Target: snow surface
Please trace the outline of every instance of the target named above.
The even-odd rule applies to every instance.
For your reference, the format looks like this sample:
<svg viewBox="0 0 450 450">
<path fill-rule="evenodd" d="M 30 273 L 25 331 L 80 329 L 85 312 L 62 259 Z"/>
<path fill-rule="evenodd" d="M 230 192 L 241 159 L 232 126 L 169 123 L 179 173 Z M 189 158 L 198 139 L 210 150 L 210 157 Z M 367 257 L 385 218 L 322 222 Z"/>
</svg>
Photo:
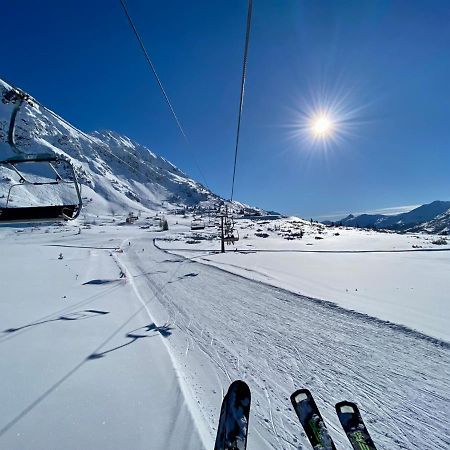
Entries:
<svg viewBox="0 0 450 450">
<path fill-rule="evenodd" d="M 306 296 L 334 302 L 340 306 L 408 327 L 428 335 L 450 342 L 450 310 L 449 303 L 450 281 L 450 239 L 447 245 L 437 246 L 431 243 L 439 236 L 397 234 L 333 227 L 327 228 L 293 218 L 292 220 L 266 221 L 238 221 L 242 239 L 235 245 L 239 252 L 229 252 L 225 254 L 214 254 L 198 257 L 201 261 L 254 280 L 264 282 Z M 204 239 L 194 244 L 182 245 L 176 240 L 169 240 L 160 244 L 162 248 L 177 249 L 176 253 L 186 256 L 197 250 L 219 248 L 219 244 Z M 282 231 L 288 229 L 291 224 L 301 226 L 305 233 L 303 239 L 287 240 L 272 230 L 278 224 Z M 265 233 L 269 236 L 265 239 L 256 237 L 254 233 Z M 172 239 L 180 239 L 175 234 Z"/>
<path fill-rule="evenodd" d="M 61 229 L 48 235 L 28 230 L 14 238 L 3 239 L 1 246 L 1 260 L 0 345 L 2 382 L 0 389 L 0 449 L 66 449 L 181 448 L 177 440 L 182 437 L 186 448 L 196 449 L 202 447 L 202 441 L 183 396 L 182 387 L 163 341 L 171 332 L 171 325 L 157 327 L 134 292 L 132 284 L 119 277 L 121 269 L 113 248 L 120 245 L 120 234 L 99 240 L 98 248 L 88 239 L 75 239 L 74 230 Z M 64 259 L 57 259 L 61 251 Z"/>
<path fill-rule="evenodd" d="M 191 233 L 187 226 L 190 220 L 168 215 L 170 232 L 159 232 L 150 221 L 139 220 L 133 227 L 106 223 L 79 227 L 71 225 L 35 228 L 0 228 L 0 293 L 0 372 L 3 378 L 0 387 L 0 448 L 12 449 L 85 448 L 188 449 L 213 448 L 222 397 L 233 379 L 245 379 L 252 391 L 248 449 L 310 449 L 289 401 L 289 394 L 299 387 L 308 387 L 313 393 L 339 449 L 350 449 L 333 409 L 336 402 L 345 399 L 357 402 L 379 449 L 448 449 L 450 440 L 446 419 L 450 412 L 450 361 L 449 344 L 403 327 L 230 273 L 230 268 L 254 254 L 206 255 L 206 250 L 186 252 L 187 258 L 159 250 L 153 243 L 189 248 L 202 247 L 217 248 L 217 241 L 211 239 L 200 244 L 186 244 L 194 237 L 214 232 Z M 242 239 L 246 232 L 252 234 L 251 222 L 242 222 L 240 245 L 294 248 L 313 242 L 312 249 L 353 250 L 365 239 L 367 250 L 401 248 L 397 235 L 386 234 L 353 236 L 356 230 L 340 230 L 340 236 L 322 234 L 320 242 L 311 237 L 320 230 L 299 221 L 306 233 L 301 241 L 287 241 L 271 230 L 272 238 Z M 345 253 L 325 253 L 356 272 L 361 262 Z M 424 268 L 448 264 L 445 260 L 434 261 L 435 252 L 422 252 Z M 215 263 L 225 255 L 226 271 L 199 262 L 206 258 Z M 426 237 L 408 237 L 402 245 L 426 245 Z M 315 266 L 326 280 L 328 267 L 322 259 Z M 273 229 L 273 223 L 254 225 L 260 229 Z M 375 253 L 386 257 L 383 266 L 394 253 Z M 279 225 L 287 234 L 289 220 Z M 368 276 L 358 283 L 358 289 L 367 283 Z"/>
</svg>

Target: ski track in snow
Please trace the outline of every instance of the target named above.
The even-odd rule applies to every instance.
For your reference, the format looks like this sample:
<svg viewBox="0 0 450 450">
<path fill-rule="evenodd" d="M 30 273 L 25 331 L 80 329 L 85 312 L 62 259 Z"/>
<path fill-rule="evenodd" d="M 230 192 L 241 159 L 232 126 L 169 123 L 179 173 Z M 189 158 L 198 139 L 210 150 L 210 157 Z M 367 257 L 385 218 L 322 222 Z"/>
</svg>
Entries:
<svg viewBox="0 0 450 450">
<path fill-rule="evenodd" d="M 225 390 L 231 380 L 242 378 L 248 382 L 252 390 L 253 402 L 250 421 L 249 448 L 309 448 L 290 405 L 289 396 L 294 388 L 307 387 L 312 391 L 339 448 L 350 448 L 334 412 L 334 403 L 344 399 L 357 402 L 376 442 L 381 449 L 448 449 L 450 437 L 445 423 L 435 417 L 448 417 L 450 410 L 449 398 L 450 378 L 448 345 L 359 314 L 259 283 L 186 259 L 180 264 L 180 258 L 153 248 L 150 238 L 134 248 L 145 246 L 145 254 L 130 250 L 126 257 L 137 273 L 146 273 L 146 285 L 169 316 L 172 323 L 176 323 L 177 336 L 168 340 L 177 358 L 184 363 L 185 376 L 190 380 L 195 396 L 204 407 L 206 419 L 215 430 L 220 398 L 215 399 L 216 410 L 201 382 L 203 377 L 188 361 L 197 352 L 199 360 L 206 358 L 221 380 L 220 389 Z M 171 270 L 176 263 L 176 274 Z M 150 275 L 158 269 L 158 275 Z"/>
<path fill-rule="evenodd" d="M 70 232 L 17 236 L 26 243 L 30 259 L 38 261 L 36 252 L 60 252 L 54 245 L 64 246 L 64 263 L 47 262 L 63 273 L 75 270 L 76 264 L 84 271 L 79 281 L 91 280 L 82 290 L 74 284 L 69 290 L 75 301 L 62 305 L 50 299 L 39 305 L 19 296 L 14 303 L 18 316 L 6 324 L 24 326 L 19 331 L 0 335 L 0 349 L 17 359 L 20 368 L 5 364 L 2 371 L 17 373 L 17 378 L 7 377 L 0 394 L 13 407 L 0 415 L 5 433 L 0 443 L 15 443 L 8 448 L 21 448 L 20 443 L 37 444 L 34 448 L 50 448 L 58 434 L 71 443 L 67 448 L 77 448 L 76 436 L 84 443 L 98 443 L 97 448 L 119 448 L 124 442 L 124 427 L 139 426 L 139 436 L 162 426 L 168 433 L 173 423 L 177 431 L 168 447 L 134 437 L 134 448 L 147 448 L 149 442 L 159 448 L 179 448 L 213 447 L 222 398 L 232 380 L 245 379 L 252 391 L 248 449 L 311 449 L 289 401 L 290 394 L 297 388 L 308 387 L 312 392 L 338 448 L 351 450 L 335 413 L 333 404 L 344 399 L 357 402 L 378 449 L 447 449 L 450 445 L 450 436 L 445 420 L 450 414 L 450 364 L 449 345 L 399 326 L 270 286 L 197 262 L 198 256 L 183 258 L 155 248 L 151 239 L 157 234 L 134 229 L 112 229 L 107 233 L 94 229 L 77 236 Z M 71 322 L 52 321 L 63 315 L 87 307 L 111 312 L 100 319 Z M 152 340 L 135 338 L 130 330 L 142 330 L 149 322 L 146 310 L 157 330 L 171 329 L 171 334 Z M 148 398 L 162 388 L 168 405 L 158 411 L 148 406 Z M 27 342 L 45 347 L 49 338 L 56 341 L 42 363 Z M 90 429 L 91 423 L 99 423 L 108 417 L 110 435 L 97 434 Z M 198 428 L 184 447 L 175 445 L 193 425 Z M 104 406 L 103 388 L 110 385 L 118 388 Z M 96 352 L 106 357 L 78 365 L 97 348 Z M 83 401 L 85 388 L 96 401 L 95 409 Z M 48 437 L 54 420 L 62 420 L 56 437 Z M 135 414 L 125 406 L 129 401 L 140 412 L 138 424 L 134 425 Z M 124 284 L 117 279 L 119 270 L 126 271 L 128 282 Z M 71 334 L 67 324 L 85 330 L 85 334 Z M 121 241 L 124 253 L 107 255 Z M 58 292 L 67 293 L 64 278 L 57 283 Z M 14 399 L 6 388 L 11 384 L 19 395 Z M 164 371 L 159 375 L 153 373 L 156 365 Z M 110 405 L 116 412 L 112 417 L 106 405 Z M 99 260 L 110 263 L 103 267 L 97 265 Z M 45 273 L 45 280 L 51 280 L 52 274 Z M 27 374 L 35 374 L 31 383 Z M 165 346 L 157 343 L 163 338 Z M 102 374 L 100 385 L 96 380 Z"/>
</svg>

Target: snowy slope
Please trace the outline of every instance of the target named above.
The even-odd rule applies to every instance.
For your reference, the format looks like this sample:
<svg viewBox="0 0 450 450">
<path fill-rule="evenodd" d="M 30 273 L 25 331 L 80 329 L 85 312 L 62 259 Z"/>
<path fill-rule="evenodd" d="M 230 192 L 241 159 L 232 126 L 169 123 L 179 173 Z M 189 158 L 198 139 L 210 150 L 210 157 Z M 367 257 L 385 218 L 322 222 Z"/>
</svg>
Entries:
<svg viewBox="0 0 450 450">
<path fill-rule="evenodd" d="M 190 206 L 197 205 L 208 206 L 216 204 L 221 199 L 182 172 L 168 161 L 141 145 L 125 137 L 111 131 L 99 131 L 88 134 L 79 130 L 36 102 L 33 106 L 24 104 L 18 114 L 16 125 L 16 139 L 19 149 L 27 153 L 55 152 L 68 158 L 74 166 L 83 185 L 82 189 L 86 207 L 83 213 L 100 214 L 108 214 L 120 212 L 169 209 L 181 206 Z M 13 154 L 6 144 L 12 105 L 1 102 L 0 107 L 0 158 L 5 158 Z M 47 189 L 44 193 L 37 191 L 26 196 L 23 190 L 15 189 L 14 206 L 40 204 L 40 197 L 52 199 L 54 189 Z M 1 189 L 0 198 L 9 186 L 8 179 L 14 180 L 13 173 L 5 168 L 0 168 Z M 0 79 L 0 94 L 4 94 L 11 87 Z"/>
<path fill-rule="evenodd" d="M 396 325 L 242 277 L 197 262 L 207 252 L 193 253 L 186 259 L 154 248 L 153 238 L 189 233 L 187 225 L 175 225 L 175 217 L 168 216 L 172 232 L 159 233 L 136 226 L 124 227 L 104 224 L 83 229 L 78 236 L 72 226 L 0 230 L 0 252 L 10 257 L 0 259 L 2 301 L 0 305 L 0 401 L 0 448 L 9 449 L 124 449 L 212 449 L 223 394 L 233 379 L 245 379 L 252 391 L 248 450 L 283 449 L 310 449 L 288 398 L 296 388 L 307 387 L 312 391 L 339 449 L 351 450 L 334 411 L 335 402 L 345 399 L 357 402 L 379 450 L 414 449 L 447 450 L 450 437 L 446 419 L 450 413 L 450 345 Z M 368 239 L 373 249 L 382 244 Z M 288 235 L 286 222 L 279 232 Z M 119 277 L 122 270 L 127 274 L 126 281 Z M 283 239 L 287 248 L 295 242 Z M 224 256 L 243 256 L 232 251 Z M 22 271 L 25 252 L 28 260 Z"/>
<path fill-rule="evenodd" d="M 208 250 L 219 249 L 219 243 L 212 230 L 208 239 L 208 232 L 196 233 L 174 233 L 159 242 L 159 246 L 185 256 L 196 256 L 198 260 L 251 279 L 270 284 L 306 296 L 333 302 L 342 307 L 405 326 L 431 336 L 450 342 L 450 311 L 448 304 L 450 284 L 450 241 L 435 235 L 386 233 L 342 227 L 326 227 L 320 224 L 311 224 L 296 217 L 269 221 L 259 220 L 252 221 L 242 220 L 236 221 L 241 239 L 236 245 L 237 252 L 231 251 L 224 254 L 211 254 Z"/>
<path fill-rule="evenodd" d="M 127 270 L 120 264 L 116 250 L 124 239 L 125 227 L 118 227 L 106 236 L 97 234 L 101 228 L 89 235 L 87 230 L 75 237 L 72 228 L 51 227 L 47 232 L 30 229 L 22 234 L 0 229 L 0 254 L 9 256 L 0 261 L 0 370 L 1 374 L 0 393 L 0 449 L 73 449 L 183 449 L 198 450 L 204 448 L 196 411 L 189 403 L 164 341 L 174 330 L 171 324 L 155 323 L 145 305 L 135 293 L 131 279 L 121 278 L 120 273 Z M 61 251 L 65 259 L 57 259 Z M 22 259 L 27 254 L 27 265 Z"/>
</svg>

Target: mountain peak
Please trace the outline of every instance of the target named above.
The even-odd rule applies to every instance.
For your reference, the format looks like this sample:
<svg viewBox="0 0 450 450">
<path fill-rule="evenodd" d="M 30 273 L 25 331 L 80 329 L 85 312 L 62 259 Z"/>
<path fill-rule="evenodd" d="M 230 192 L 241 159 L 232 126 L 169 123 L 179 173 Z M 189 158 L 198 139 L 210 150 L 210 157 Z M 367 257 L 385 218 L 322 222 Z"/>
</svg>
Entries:
<svg viewBox="0 0 450 450">
<path fill-rule="evenodd" d="M 56 153 L 69 159 L 76 170 L 83 187 L 83 196 L 88 202 L 85 211 L 97 214 L 135 210 L 160 210 L 163 204 L 165 209 L 193 206 L 211 207 L 220 201 L 219 197 L 188 176 L 168 161 L 137 142 L 112 130 L 95 131 L 89 134 L 81 131 L 43 106 L 23 103 L 17 115 L 15 133 L 18 148 L 25 153 Z M 7 136 L 13 104 L 0 102 L 0 143 L 3 142 L 0 153 L 8 151 Z M 27 201 L 29 206 L 37 205 L 39 194 L 28 194 L 26 190 L 16 189 L 17 197 L 14 203 L 16 207 L 23 201 Z M 13 180 L 15 175 L 8 168 L 0 167 L 0 177 Z M 0 92 L 2 96 L 11 89 L 8 84 L 0 80 Z M 5 188 L 9 189 L 9 183 L 2 183 L 0 197 Z M 0 155 L 1 159 L 9 155 Z"/>
</svg>

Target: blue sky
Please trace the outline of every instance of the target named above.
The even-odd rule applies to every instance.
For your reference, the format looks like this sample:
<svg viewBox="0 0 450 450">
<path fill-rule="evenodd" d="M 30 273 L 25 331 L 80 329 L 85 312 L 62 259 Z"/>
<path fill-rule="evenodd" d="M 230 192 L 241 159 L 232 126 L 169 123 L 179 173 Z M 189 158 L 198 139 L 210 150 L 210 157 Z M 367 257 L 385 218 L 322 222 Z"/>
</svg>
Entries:
<svg viewBox="0 0 450 450">
<path fill-rule="evenodd" d="M 300 0 L 255 0 L 240 150 L 236 179 L 235 198 L 250 204 L 310 218 L 376 210 L 450 199 L 450 26 L 449 1 L 395 0 L 304 1 Z M 1 33 L 2 49 L 0 77 L 24 89 L 84 131 L 110 129 L 123 133 L 159 153 L 201 182 L 193 153 L 211 189 L 226 198 L 230 193 L 247 3 L 243 0 L 201 1 L 174 0 L 170 2 L 128 0 L 127 4 L 188 137 L 190 145 L 186 145 L 173 120 L 130 29 L 118 0 L 89 0 L 25 0 L 3 4 Z M 338 139 L 313 144 L 304 131 L 305 117 L 317 108 L 328 109 L 332 105 Z"/>
</svg>

